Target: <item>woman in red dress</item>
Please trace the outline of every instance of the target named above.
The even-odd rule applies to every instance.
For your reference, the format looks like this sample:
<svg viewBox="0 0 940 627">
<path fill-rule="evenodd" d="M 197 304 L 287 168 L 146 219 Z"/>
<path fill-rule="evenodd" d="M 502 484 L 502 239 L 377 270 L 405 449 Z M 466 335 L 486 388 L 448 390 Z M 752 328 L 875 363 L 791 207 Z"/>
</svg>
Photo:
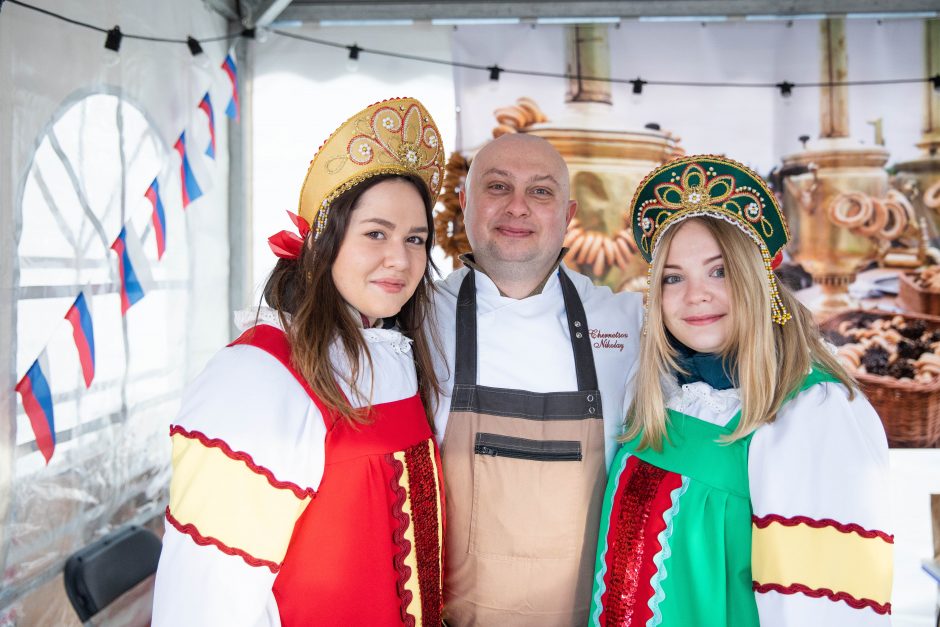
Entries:
<svg viewBox="0 0 940 627">
<path fill-rule="evenodd" d="M 327 139 L 311 163 L 301 194 L 296 234 L 283 231 L 268 240 L 280 259 L 265 287 L 266 307 L 242 317 L 244 334 L 216 355 L 188 389 L 170 432 L 173 444 L 173 470 L 165 536 L 155 589 L 153 625 L 440 625 L 443 511 L 439 457 L 431 429 L 436 383 L 431 366 L 431 342 L 422 331 L 429 301 L 429 254 L 434 230 L 431 213 L 443 176 L 443 156 L 438 129 L 422 105 L 409 97 L 379 102 L 354 115 Z"/>
</svg>

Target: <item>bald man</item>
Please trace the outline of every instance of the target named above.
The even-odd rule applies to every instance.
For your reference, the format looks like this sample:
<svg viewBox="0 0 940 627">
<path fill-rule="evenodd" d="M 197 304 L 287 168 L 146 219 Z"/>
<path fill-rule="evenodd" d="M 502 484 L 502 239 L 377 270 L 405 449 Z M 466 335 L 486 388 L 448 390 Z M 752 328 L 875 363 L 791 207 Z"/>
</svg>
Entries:
<svg viewBox="0 0 940 627">
<path fill-rule="evenodd" d="M 636 294 L 614 294 L 562 265 L 564 233 L 578 206 L 571 196 L 567 165 L 555 149 L 544 139 L 517 133 L 492 140 L 474 157 L 460 200 L 472 253 L 462 257 L 465 266 L 437 284 L 434 312 L 445 352 L 439 371 L 444 392 L 435 417 L 446 481 L 445 618 L 450 626 L 495 625 L 571 626 L 587 624 L 599 519 L 607 470 L 623 420 L 625 387 L 636 360 L 642 313 L 641 297 Z"/>
</svg>

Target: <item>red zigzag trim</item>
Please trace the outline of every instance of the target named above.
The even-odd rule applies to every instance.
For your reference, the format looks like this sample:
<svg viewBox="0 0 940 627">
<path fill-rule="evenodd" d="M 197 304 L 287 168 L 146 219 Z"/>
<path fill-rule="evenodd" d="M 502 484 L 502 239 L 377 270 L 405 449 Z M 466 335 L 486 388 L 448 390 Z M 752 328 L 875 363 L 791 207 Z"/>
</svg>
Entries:
<svg viewBox="0 0 940 627">
<path fill-rule="evenodd" d="M 789 527 L 803 524 L 816 529 L 831 527 L 843 533 L 855 533 L 865 538 L 879 538 L 890 544 L 894 543 L 894 535 L 878 530 L 867 530 L 854 523 L 844 524 L 832 519 L 813 519 L 805 516 L 785 517 L 775 514 L 771 514 L 763 517 L 752 516 L 752 523 L 759 528 L 765 528 L 774 522 Z"/>
<path fill-rule="evenodd" d="M 782 586 L 778 584 L 761 584 L 753 581 L 753 591 L 760 593 L 764 593 L 772 591 L 784 594 L 793 594 L 800 593 L 815 598 L 825 597 L 835 602 L 842 601 L 855 609 L 869 608 L 879 614 L 891 614 L 891 603 L 880 604 L 870 599 L 858 599 L 848 593 L 842 592 L 837 593 L 827 588 L 813 589 L 801 584 L 792 584 L 788 586 Z"/>
<path fill-rule="evenodd" d="M 189 439 L 195 439 L 208 448 L 218 448 L 228 457 L 234 460 L 242 462 L 255 473 L 265 477 L 271 486 L 280 489 L 289 489 L 299 500 L 307 497 L 316 498 L 316 490 L 309 488 L 303 488 L 295 483 L 277 480 L 272 471 L 255 463 L 252 457 L 247 453 L 233 450 L 226 442 L 220 439 L 211 439 L 203 433 L 198 431 L 189 431 L 178 425 L 171 425 L 170 430 L 170 436 L 179 434 Z"/>
<path fill-rule="evenodd" d="M 259 559 L 240 549 L 234 548 L 229 546 L 217 539 L 207 536 L 202 535 L 193 524 L 183 524 L 172 516 L 168 506 L 165 512 L 166 519 L 180 532 L 189 536 L 197 544 L 201 546 L 214 546 L 224 553 L 233 556 L 237 556 L 241 558 L 248 564 L 254 567 L 266 567 L 273 573 L 278 573 L 280 565 L 271 561 Z"/>
<path fill-rule="evenodd" d="M 404 537 L 406 531 L 410 524 L 409 516 L 402 509 L 407 498 L 406 490 L 400 484 L 405 468 L 404 464 L 396 459 L 392 453 L 384 455 L 387 463 L 392 467 L 394 475 L 390 481 L 390 487 L 395 497 L 392 509 L 392 514 L 397 523 L 393 533 L 393 540 L 398 549 L 393 558 L 393 563 L 398 573 L 396 584 L 397 591 L 400 599 L 400 608 L 401 618 L 406 627 L 415 627 L 416 619 L 407 609 L 413 599 L 413 593 L 404 586 L 411 576 L 411 568 L 404 562 L 411 550 L 411 543 Z"/>
</svg>

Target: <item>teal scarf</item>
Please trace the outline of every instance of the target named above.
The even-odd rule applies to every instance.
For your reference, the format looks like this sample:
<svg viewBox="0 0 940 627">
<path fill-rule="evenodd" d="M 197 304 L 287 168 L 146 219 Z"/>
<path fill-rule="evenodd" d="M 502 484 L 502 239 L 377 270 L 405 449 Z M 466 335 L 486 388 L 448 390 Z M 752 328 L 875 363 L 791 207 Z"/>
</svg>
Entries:
<svg viewBox="0 0 940 627">
<path fill-rule="evenodd" d="M 737 374 L 736 369 L 732 363 L 726 371 L 725 362 L 722 356 L 714 353 L 703 353 L 695 351 L 683 344 L 673 336 L 666 332 L 671 345 L 677 352 L 676 361 L 684 372 L 680 371 L 675 372 L 678 384 L 683 385 L 703 381 L 715 389 L 720 390 L 738 387 Z"/>
</svg>

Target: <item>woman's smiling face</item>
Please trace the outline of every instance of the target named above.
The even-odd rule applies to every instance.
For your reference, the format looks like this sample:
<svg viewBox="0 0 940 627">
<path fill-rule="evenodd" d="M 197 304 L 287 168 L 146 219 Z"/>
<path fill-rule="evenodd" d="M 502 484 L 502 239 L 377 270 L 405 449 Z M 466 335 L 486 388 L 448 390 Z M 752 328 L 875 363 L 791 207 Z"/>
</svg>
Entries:
<svg viewBox="0 0 940 627">
<path fill-rule="evenodd" d="M 664 266 L 662 282 L 662 313 L 665 326 L 681 343 L 698 352 L 717 353 L 725 344 L 731 330 L 732 299 L 725 273 L 725 264 L 717 241 L 710 231 L 698 220 L 692 219 L 674 227 L 677 231 L 672 239 Z"/>
<path fill-rule="evenodd" d="M 389 179 L 376 184 L 363 193 L 352 212 L 349 224 L 332 267 L 332 279 L 338 291 L 345 301 L 374 323 L 375 319 L 395 316 L 412 295 L 422 278 L 428 262 L 426 244 L 429 233 L 423 198 L 413 184 L 401 179 Z"/>
</svg>

